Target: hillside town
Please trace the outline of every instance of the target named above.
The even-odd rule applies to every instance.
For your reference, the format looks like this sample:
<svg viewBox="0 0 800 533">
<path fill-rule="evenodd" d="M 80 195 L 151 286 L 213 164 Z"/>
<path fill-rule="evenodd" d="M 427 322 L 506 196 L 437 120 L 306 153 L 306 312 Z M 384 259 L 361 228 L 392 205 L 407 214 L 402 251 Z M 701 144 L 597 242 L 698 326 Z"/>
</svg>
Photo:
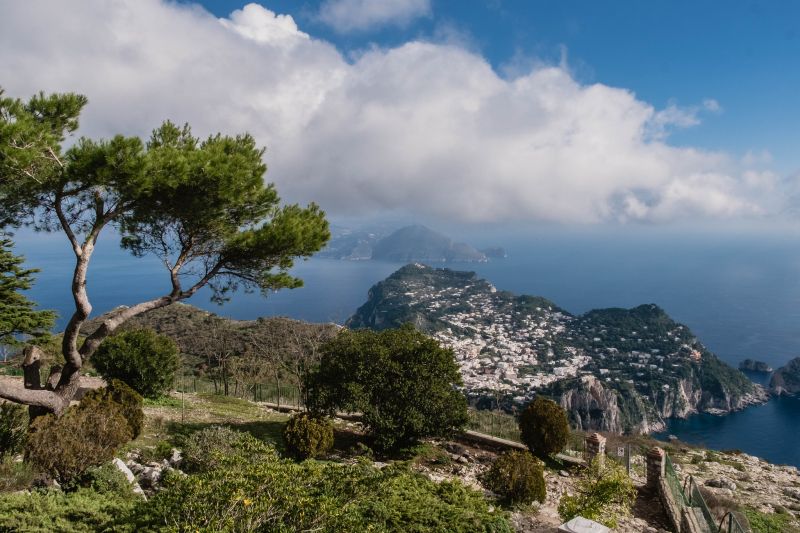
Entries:
<svg viewBox="0 0 800 533">
<path fill-rule="evenodd" d="M 519 296 L 498 289 L 473 273 L 433 268 L 416 262 L 403 268 L 370 290 L 370 299 L 350 320 L 351 327 L 389 327 L 411 322 L 454 350 L 468 395 L 474 398 L 503 398 L 506 403 L 521 405 L 537 392 L 563 393 L 577 377 L 592 376 L 601 382 L 604 388 L 620 391 L 620 401 L 646 406 L 652 417 L 684 416 L 693 411 L 722 412 L 736 409 L 738 404 L 759 401 L 762 391 L 753 388 L 741 374 L 725 365 L 703 346 L 688 328 L 675 322 L 659 306 L 648 304 L 631 309 L 605 309 L 574 316 L 546 299 L 533 296 Z M 722 396 L 706 405 L 692 404 L 693 391 L 700 390 L 699 372 L 721 384 Z"/>
</svg>

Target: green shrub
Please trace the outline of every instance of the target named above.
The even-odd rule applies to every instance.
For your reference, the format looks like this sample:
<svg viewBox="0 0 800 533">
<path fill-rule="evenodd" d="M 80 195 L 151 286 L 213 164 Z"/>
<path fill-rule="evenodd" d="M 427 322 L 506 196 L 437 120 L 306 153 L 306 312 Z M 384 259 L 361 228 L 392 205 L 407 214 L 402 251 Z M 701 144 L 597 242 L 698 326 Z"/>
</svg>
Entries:
<svg viewBox="0 0 800 533">
<path fill-rule="evenodd" d="M 283 434 L 284 441 L 289 452 L 299 458 L 303 459 L 320 456 L 332 448 L 334 440 L 333 424 L 327 419 L 310 415 L 305 412 L 294 416 L 287 422 Z"/>
<path fill-rule="evenodd" d="M 173 446 L 171 442 L 165 440 L 161 440 L 151 447 L 144 447 L 139 450 L 140 454 L 140 458 L 139 460 L 142 464 L 150 462 L 160 462 L 165 459 L 169 459 L 172 455 Z"/>
<path fill-rule="evenodd" d="M 19 453 L 23 450 L 27 436 L 28 422 L 28 415 L 26 407 L 13 403 L 5 402 L 0 405 L 0 458 L 7 455 L 13 455 Z"/>
<path fill-rule="evenodd" d="M 112 459 L 117 448 L 132 438 L 132 431 L 128 422 L 123 414 L 123 408 L 107 396 L 101 398 L 90 398 L 76 406 L 68 407 L 59 419 L 51 414 L 39 417 L 32 423 L 25 451 L 26 458 L 31 464 L 45 472 L 62 484 L 69 485 L 79 480 L 90 467 L 98 466 Z"/>
<path fill-rule="evenodd" d="M 792 518 L 790 514 L 775 513 L 769 514 L 761 512 L 752 508 L 744 508 L 743 512 L 750 526 L 753 533 L 772 533 L 776 532 L 795 533 L 800 531 L 800 528 L 791 526 Z"/>
<path fill-rule="evenodd" d="M 124 332 L 105 339 L 91 359 L 91 363 L 106 380 L 117 379 L 124 381 L 144 397 L 155 398 L 169 390 L 173 386 L 175 374 L 180 364 L 179 354 L 177 346 L 170 338 L 159 335 L 152 330 L 145 329 Z"/>
<path fill-rule="evenodd" d="M 253 462 L 268 461 L 273 461 L 279 458 L 274 448 L 248 433 L 237 431 L 224 426 L 213 426 L 194 433 L 185 439 L 182 445 L 183 460 L 180 468 L 186 472 L 204 472 L 220 468 L 229 458 L 244 457 Z"/>
<path fill-rule="evenodd" d="M 19 531 L 43 533 L 53 532 L 66 533 L 88 533 L 108 530 L 116 519 L 127 514 L 137 500 L 121 497 L 111 492 L 99 493 L 89 489 L 79 489 L 75 492 L 47 491 L 35 491 L 30 494 L 0 494 L 0 531 Z M 121 531 L 134 531 L 122 527 Z"/>
<path fill-rule="evenodd" d="M 636 490 L 631 479 L 623 467 L 614 461 L 610 460 L 603 461 L 596 457 L 576 486 L 576 495 L 565 494 L 559 502 L 558 511 L 562 519 L 567 521 L 579 515 L 585 518 L 597 521 L 611 528 L 617 528 L 619 518 L 630 515 L 636 496 Z"/>
<path fill-rule="evenodd" d="M 88 392 L 81 401 L 81 404 L 86 405 L 90 403 L 97 402 L 103 403 L 109 401 L 116 402 L 121 408 L 121 412 L 129 424 L 134 439 L 140 435 L 144 424 L 143 400 L 142 396 L 124 382 L 117 379 L 112 379 L 106 387 L 93 390 Z"/>
<path fill-rule="evenodd" d="M 523 410 L 520 416 L 519 423 L 521 438 L 533 453 L 540 457 L 545 457 L 559 452 L 565 447 L 569 440 L 570 430 L 566 412 L 554 401 L 538 396 Z"/>
<path fill-rule="evenodd" d="M 366 464 L 344 465 L 307 460 L 301 463 L 285 460 L 250 463 L 243 457 L 233 461 L 228 460 L 223 468 L 192 476 L 168 476 L 164 488 L 147 503 L 142 503 L 131 515 L 137 519 L 135 526 L 140 530 L 148 530 L 167 524 L 176 530 L 231 531 L 313 531 L 324 533 L 347 531 L 406 532 L 512 532 L 504 511 L 491 509 L 481 494 L 466 487 L 458 481 L 436 483 L 404 467 L 388 466 L 380 470 Z"/>
<path fill-rule="evenodd" d="M 81 481 L 81 485 L 99 493 L 112 493 L 124 498 L 129 498 L 133 497 L 133 487 L 124 474 L 111 463 L 107 463 L 98 467 L 94 467 L 87 470 Z"/>
<path fill-rule="evenodd" d="M 527 451 L 509 451 L 499 456 L 483 476 L 482 481 L 485 487 L 500 496 L 504 500 L 510 503 L 530 503 L 534 501 L 544 503 L 546 495 L 546 486 L 544 478 L 544 464 Z"/>
<path fill-rule="evenodd" d="M 22 490 L 29 488 L 34 480 L 34 473 L 31 467 L 28 463 L 14 460 L 11 457 L 7 456 L 0 460 L 0 493 Z"/>
<path fill-rule="evenodd" d="M 323 345 L 321 362 L 317 370 L 309 374 L 306 381 L 309 394 L 309 405 L 315 413 L 332 415 L 337 410 L 363 413 L 363 421 L 372 436 L 375 448 L 381 450 L 394 450 L 412 444 L 423 437 L 445 437 L 463 428 L 468 421 L 466 399 L 457 388 L 463 383 L 452 350 L 443 348 L 437 341 L 415 330 L 410 325 L 405 327 L 377 332 L 367 330 L 345 331 Z"/>
</svg>

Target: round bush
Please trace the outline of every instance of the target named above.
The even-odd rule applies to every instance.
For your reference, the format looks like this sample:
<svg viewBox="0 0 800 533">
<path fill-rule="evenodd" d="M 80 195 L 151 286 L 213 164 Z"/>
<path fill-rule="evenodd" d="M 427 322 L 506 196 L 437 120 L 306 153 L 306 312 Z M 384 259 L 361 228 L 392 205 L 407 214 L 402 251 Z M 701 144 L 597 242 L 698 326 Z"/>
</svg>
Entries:
<svg viewBox="0 0 800 533">
<path fill-rule="evenodd" d="M 179 352 L 176 344 L 169 338 L 158 334 L 151 330 L 145 329 L 124 332 L 106 339 L 92 357 L 91 361 L 96 370 L 108 381 L 118 379 L 126 383 L 143 396 L 149 398 L 157 398 L 170 389 L 174 382 L 175 374 L 180 365 Z"/>
<path fill-rule="evenodd" d="M 519 424 L 522 440 L 532 452 L 541 457 L 545 457 L 560 452 L 568 442 L 570 430 L 566 412 L 554 401 L 537 396 L 525 409 L 520 415 Z"/>
<path fill-rule="evenodd" d="M 331 449 L 334 441 L 334 433 L 332 424 L 329 420 L 304 413 L 293 416 L 287 423 L 284 429 L 283 435 L 285 443 L 289 452 L 301 459 L 317 457 Z"/>
<path fill-rule="evenodd" d="M 122 407 L 114 401 L 104 400 L 91 400 L 66 409 L 59 419 L 50 414 L 36 418 L 31 426 L 25 450 L 26 459 L 33 465 L 51 476 L 64 486 L 80 480 L 89 468 L 111 461 L 118 447 L 132 438 L 132 430 L 122 411 Z"/>
<path fill-rule="evenodd" d="M 187 437 L 182 444 L 182 456 L 181 469 L 189 473 L 206 472 L 221 468 L 228 461 L 244 458 L 250 463 L 267 462 L 277 460 L 278 456 L 273 447 L 267 444 L 248 433 L 234 430 L 224 426 L 212 426 L 196 432 Z"/>
<path fill-rule="evenodd" d="M 136 438 L 140 435 L 143 428 L 144 420 L 144 413 L 142 407 L 143 401 L 141 396 L 134 390 L 125 383 L 116 379 L 112 379 L 106 387 L 93 390 L 88 392 L 81 401 L 82 405 L 86 406 L 91 403 L 112 401 L 119 405 L 122 413 L 131 428 L 132 438 Z"/>
<path fill-rule="evenodd" d="M 535 500 L 541 503 L 545 501 L 546 493 L 543 463 L 527 451 L 511 451 L 503 454 L 497 458 L 487 472 L 483 475 L 482 480 L 485 487 L 495 493 L 508 502 L 513 503 L 529 503 Z"/>
</svg>

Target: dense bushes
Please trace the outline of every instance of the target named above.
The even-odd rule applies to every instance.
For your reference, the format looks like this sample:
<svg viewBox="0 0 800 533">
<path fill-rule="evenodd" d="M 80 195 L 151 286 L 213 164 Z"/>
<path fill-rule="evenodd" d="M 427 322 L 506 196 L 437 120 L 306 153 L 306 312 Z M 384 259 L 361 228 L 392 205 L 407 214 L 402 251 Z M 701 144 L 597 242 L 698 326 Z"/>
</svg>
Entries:
<svg viewBox="0 0 800 533">
<path fill-rule="evenodd" d="M 382 450 L 393 449 L 410 444 L 422 437 L 446 436 L 464 427 L 467 421 L 466 399 L 457 388 L 463 383 L 452 351 L 441 347 L 437 341 L 415 330 L 410 325 L 403 328 L 378 332 L 364 330 L 343 332 L 323 346 L 320 367 L 308 377 L 309 405 L 315 413 L 332 414 L 337 410 L 363 413 L 363 420 L 374 440 L 375 447 Z"/>
<path fill-rule="evenodd" d="M 565 494 L 559 502 L 558 511 L 562 519 L 566 521 L 579 515 L 585 518 L 597 521 L 611 528 L 617 528 L 619 518 L 630 515 L 636 496 L 636 492 L 631 479 L 622 466 L 611 460 L 602 461 L 600 457 L 596 457 L 576 486 L 576 491 L 574 495 Z"/>
<path fill-rule="evenodd" d="M 139 531 L 169 524 L 177 530 L 232 531 L 307 531 L 332 532 L 347 531 L 403 532 L 512 532 L 503 512 L 491 509 L 481 495 L 458 482 L 436 483 L 403 467 L 389 466 L 381 470 L 365 464 L 346 465 L 308 461 L 300 463 L 283 460 L 252 462 L 246 457 L 226 457 L 224 467 L 194 476 L 168 476 L 165 488 L 134 512 Z"/>
<path fill-rule="evenodd" d="M 561 451 L 569 440 L 570 430 L 566 412 L 554 401 L 537 396 L 521 413 L 519 423 L 520 431 L 522 440 L 535 455 L 545 457 Z"/>
<path fill-rule="evenodd" d="M 13 455 L 22 451 L 26 440 L 28 425 L 28 416 L 26 407 L 14 403 L 7 402 L 0 404 L 0 459 L 8 455 Z"/>
<path fill-rule="evenodd" d="M 213 426 L 196 432 L 187 437 L 182 444 L 182 456 L 181 469 L 191 473 L 204 472 L 220 468 L 229 457 L 247 457 L 251 462 L 272 461 L 277 459 L 277 454 L 273 448 L 248 433 L 238 431 L 222 426 Z"/>
<path fill-rule="evenodd" d="M 80 403 L 86 408 L 90 408 L 91 405 L 102 405 L 108 402 L 114 402 L 119 405 L 121 413 L 128 423 L 132 434 L 132 438 L 137 438 L 141 433 L 144 424 L 143 399 L 139 394 L 125 383 L 116 379 L 112 379 L 106 387 L 93 390 L 88 392 Z"/>
<path fill-rule="evenodd" d="M 178 348 L 170 338 L 159 335 L 152 330 L 144 329 L 124 332 L 104 340 L 91 359 L 92 364 L 106 380 L 117 379 L 124 381 L 144 397 L 155 398 L 169 390 L 173 385 L 175 374 L 180 364 Z"/>
<path fill-rule="evenodd" d="M 0 494 L 0 531 L 52 532 L 69 533 L 89 533 L 108 530 L 116 520 L 125 515 L 135 505 L 136 499 L 122 497 L 112 492 L 97 492 L 91 489 L 79 489 L 73 492 L 49 491 L 34 491 L 29 494 Z M 117 531 L 135 531 L 131 528 L 122 527 Z"/>
<path fill-rule="evenodd" d="M 302 413 L 294 416 L 288 421 L 284 429 L 283 436 L 286 446 L 290 453 L 299 458 L 304 459 L 318 456 L 328 451 L 333 446 L 334 438 L 333 424 L 325 418 L 313 416 L 306 413 Z"/>
<path fill-rule="evenodd" d="M 117 448 L 132 438 L 133 431 L 125 415 L 125 408 L 113 400 L 110 393 L 99 393 L 84 398 L 79 405 L 67 408 L 59 419 L 51 414 L 39 417 L 31 424 L 30 431 L 25 450 L 26 459 L 34 466 L 45 472 L 62 484 L 69 484 L 78 480 L 89 468 L 100 465 L 112 459 Z"/>
<path fill-rule="evenodd" d="M 544 477 L 544 467 L 542 462 L 526 451 L 509 451 L 499 456 L 482 477 L 482 481 L 485 487 L 498 495 L 508 503 L 529 503 L 534 501 L 544 502 L 546 495 L 546 487 Z"/>
</svg>

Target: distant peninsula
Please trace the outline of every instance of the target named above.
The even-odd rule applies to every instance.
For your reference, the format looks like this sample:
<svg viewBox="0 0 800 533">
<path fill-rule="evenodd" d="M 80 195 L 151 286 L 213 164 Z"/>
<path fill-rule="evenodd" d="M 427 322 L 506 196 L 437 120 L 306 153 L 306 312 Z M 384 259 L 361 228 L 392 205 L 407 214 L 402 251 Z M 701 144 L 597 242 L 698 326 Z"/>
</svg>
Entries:
<svg viewBox="0 0 800 533">
<path fill-rule="evenodd" d="M 406 265 L 370 289 L 368 299 L 347 322 L 348 328 L 386 329 L 409 322 L 453 348 L 460 365 L 466 393 L 473 403 L 481 407 L 515 409 L 539 393 L 553 398 L 567 410 L 575 428 L 623 433 L 646 433 L 663 430 L 666 418 L 683 418 L 695 412 L 725 414 L 768 399 L 766 391 L 710 352 L 687 327 L 674 321 L 660 308 L 652 303 L 629 309 L 599 309 L 575 316 L 545 298 L 502 292 L 475 274 L 417 264 Z"/>
<path fill-rule="evenodd" d="M 380 231 L 356 231 L 345 229 L 337 230 L 327 248 L 320 253 L 319 257 L 348 260 L 378 260 L 400 262 L 453 263 L 487 262 L 491 259 L 506 258 L 506 250 L 500 247 L 491 247 L 481 251 L 466 243 L 456 241 L 423 225 L 410 225 L 385 234 Z"/>
</svg>

